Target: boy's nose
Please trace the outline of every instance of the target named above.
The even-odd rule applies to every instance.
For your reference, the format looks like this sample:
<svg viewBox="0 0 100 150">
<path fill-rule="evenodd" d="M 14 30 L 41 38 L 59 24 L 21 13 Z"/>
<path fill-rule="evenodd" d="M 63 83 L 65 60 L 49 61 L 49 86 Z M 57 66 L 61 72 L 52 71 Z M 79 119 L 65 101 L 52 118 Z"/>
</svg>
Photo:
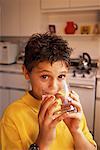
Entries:
<svg viewBox="0 0 100 150">
<path fill-rule="evenodd" d="M 56 94 L 56 91 L 57 93 L 59 88 L 57 80 L 54 80 L 50 82 L 49 87 L 49 88 L 51 92 Z"/>
</svg>

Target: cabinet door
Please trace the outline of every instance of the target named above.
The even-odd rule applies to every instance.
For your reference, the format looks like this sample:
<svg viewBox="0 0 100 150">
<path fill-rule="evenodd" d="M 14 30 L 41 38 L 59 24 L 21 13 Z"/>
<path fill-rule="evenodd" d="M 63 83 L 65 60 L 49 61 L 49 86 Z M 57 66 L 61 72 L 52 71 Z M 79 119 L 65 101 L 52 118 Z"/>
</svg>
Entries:
<svg viewBox="0 0 100 150">
<path fill-rule="evenodd" d="M 89 1 L 85 0 L 70 0 L 70 3 L 71 7 L 83 7 L 94 6 L 98 6 L 100 2 L 100 0 L 87 0 Z"/>
<path fill-rule="evenodd" d="M 25 93 L 24 89 L 22 92 L 22 90 L 18 90 L 10 89 L 10 101 L 9 99 L 10 103 L 11 103 L 16 100 L 22 97 Z"/>
<path fill-rule="evenodd" d="M 20 90 L 8 89 L 0 89 L 0 117 L 1 117 L 3 112 L 7 107 L 7 106 L 16 100 L 22 97 L 25 93 L 25 91 L 24 90 Z"/>
<path fill-rule="evenodd" d="M 0 118 L 2 114 L 5 109 L 10 103 L 9 98 L 10 98 L 9 91 L 8 89 L 0 89 Z"/>
<path fill-rule="evenodd" d="M 3 0 L 2 3 L 1 7 L 2 15 L 2 19 L 1 17 L 2 21 L 1 19 L 2 25 L 1 29 L 2 31 L 2 35 L 5 36 L 19 36 L 19 12 L 20 14 L 19 9 L 20 11 L 19 6 L 19 0 Z"/>
<path fill-rule="evenodd" d="M 82 85 L 79 85 L 71 83 L 71 78 L 69 83 L 70 87 L 70 90 L 72 90 L 78 93 L 78 94 L 80 98 L 80 100 L 83 110 L 84 113 L 86 118 L 88 127 L 91 132 L 93 133 L 94 118 L 94 110 L 95 96 L 95 91 L 92 86 L 89 88 L 87 87 L 89 86 L 84 86 L 84 84 L 82 88 Z"/>
<path fill-rule="evenodd" d="M 41 8 L 44 9 L 54 9 L 67 8 L 69 7 L 69 0 L 41 0 Z"/>
<path fill-rule="evenodd" d="M 20 26 L 21 36 L 29 36 L 33 34 L 34 33 L 40 32 L 40 20 L 41 22 L 40 15 L 40 5 L 39 0 L 20 0 L 21 4 L 20 5 L 21 8 L 19 9 L 21 10 L 20 19 L 21 23 L 20 21 L 21 28 Z"/>
<path fill-rule="evenodd" d="M 99 120 L 100 116 L 100 98 L 96 99 L 96 106 L 95 119 L 95 128 L 94 137 L 99 147 L 100 147 L 100 118 Z"/>
<path fill-rule="evenodd" d="M 23 89 L 21 90 L 26 89 L 27 91 L 28 87 L 28 81 L 25 80 L 27 79 L 25 79 L 23 74 L 11 73 L 0 73 L 0 86 L 8 88 L 10 88 L 15 89 L 13 88 L 18 89 Z"/>
<path fill-rule="evenodd" d="M 1 6 L 0 8 L 0 36 L 1 38 Z M 0 40 L 1 40 L 2 39 L 0 39 Z"/>
</svg>

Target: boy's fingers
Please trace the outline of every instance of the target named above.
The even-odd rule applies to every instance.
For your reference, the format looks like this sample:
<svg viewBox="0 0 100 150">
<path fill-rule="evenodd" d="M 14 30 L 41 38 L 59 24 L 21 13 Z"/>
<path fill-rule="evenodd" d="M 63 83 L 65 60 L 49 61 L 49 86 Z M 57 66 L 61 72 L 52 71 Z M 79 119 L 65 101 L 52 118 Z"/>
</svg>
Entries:
<svg viewBox="0 0 100 150">
<path fill-rule="evenodd" d="M 59 99 L 60 98 L 62 102 L 63 104 L 65 100 L 65 98 L 62 94 L 58 93 L 56 93 L 55 97 Z"/>
<path fill-rule="evenodd" d="M 53 96 L 51 96 L 46 99 L 45 100 L 43 104 L 42 103 L 39 111 L 39 118 L 43 119 L 47 110 L 49 106 L 53 104 L 55 101 L 55 97 Z"/>
<path fill-rule="evenodd" d="M 74 100 L 69 103 L 77 109 L 77 112 L 81 112 L 82 111 L 82 107 L 80 103 Z"/>
<path fill-rule="evenodd" d="M 65 119 L 69 118 L 74 119 L 82 120 L 81 119 L 82 114 L 80 113 L 67 113 L 66 118 Z"/>
<path fill-rule="evenodd" d="M 47 102 L 45 101 L 49 101 L 48 100 L 51 96 L 54 100 L 55 98 L 55 96 L 51 95 L 43 95 L 42 97 L 42 101 L 41 106 L 42 106 Z"/>
<path fill-rule="evenodd" d="M 80 102 L 79 96 L 75 91 L 71 91 L 69 95 L 70 95 L 70 97 L 76 101 Z"/>
<path fill-rule="evenodd" d="M 57 115 L 59 116 L 53 115 L 53 119 L 51 123 L 51 127 L 55 127 L 57 124 L 58 123 L 63 120 L 66 116 L 66 113 L 62 113 L 64 114 Z"/>
</svg>

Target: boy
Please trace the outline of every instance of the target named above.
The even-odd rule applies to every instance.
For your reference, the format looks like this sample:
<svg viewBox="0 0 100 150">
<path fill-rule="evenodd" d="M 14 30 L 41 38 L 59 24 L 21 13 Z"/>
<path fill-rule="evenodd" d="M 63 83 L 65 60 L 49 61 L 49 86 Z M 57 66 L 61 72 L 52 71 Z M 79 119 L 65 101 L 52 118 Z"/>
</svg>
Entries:
<svg viewBox="0 0 100 150">
<path fill-rule="evenodd" d="M 8 107 L 4 113 L 1 121 L 0 130 L 1 150 L 29 150 L 27 149 L 36 150 L 96 150 L 96 144 L 91 135 L 87 127 L 85 118 L 83 114 L 81 105 L 79 101 L 79 96 L 73 91 L 69 94 L 73 100 L 69 102 L 68 106 L 72 105 L 72 106 L 76 108 L 77 112 L 73 112 L 71 113 L 66 111 L 61 113 L 56 114 L 54 109 L 58 107 L 58 103 L 57 99 L 60 99 L 61 101 L 60 109 L 62 109 L 65 99 L 63 95 L 60 91 L 62 91 L 63 87 L 63 83 L 66 82 L 69 63 L 70 63 L 70 56 L 72 49 L 68 47 L 68 43 L 61 38 L 55 35 L 43 34 L 36 34 L 31 37 L 28 42 L 25 48 L 25 58 L 23 68 L 23 72 L 26 80 L 30 80 L 31 86 L 32 86 L 32 90 L 28 92 L 20 99 L 16 101 Z"/>
</svg>

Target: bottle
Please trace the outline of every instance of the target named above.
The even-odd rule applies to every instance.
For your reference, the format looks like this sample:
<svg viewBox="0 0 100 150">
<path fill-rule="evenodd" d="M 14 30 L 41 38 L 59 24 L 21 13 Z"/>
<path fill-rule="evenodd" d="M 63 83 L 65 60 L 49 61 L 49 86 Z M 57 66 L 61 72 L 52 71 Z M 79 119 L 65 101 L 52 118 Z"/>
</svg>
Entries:
<svg viewBox="0 0 100 150">
<path fill-rule="evenodd" d="M 100 29 L 99 24 L 96 24 L 94 25 L 93 34 L 100 34 Z"/>
</svg>

